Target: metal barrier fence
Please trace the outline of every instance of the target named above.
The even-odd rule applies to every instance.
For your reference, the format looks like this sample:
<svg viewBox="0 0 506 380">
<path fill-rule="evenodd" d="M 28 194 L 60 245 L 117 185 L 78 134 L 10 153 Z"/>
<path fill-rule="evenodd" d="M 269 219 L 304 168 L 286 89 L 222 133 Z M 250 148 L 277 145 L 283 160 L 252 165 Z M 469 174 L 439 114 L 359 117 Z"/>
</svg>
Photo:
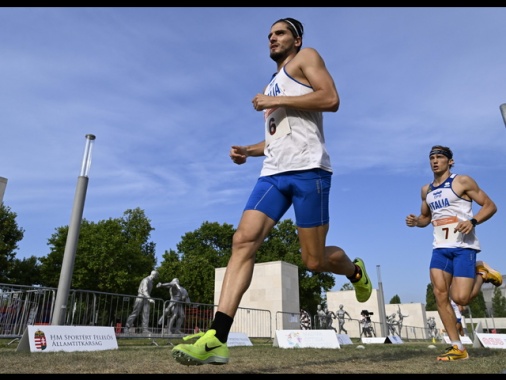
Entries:
<svg viewBox="0 0 506 380">
<path fill-rule="evenodd" d="M 371 321 L 370 325 L 365 325 L 362 319 L 346 319 L 346 327 L 345 325 L 346 334 L 351 338 L 374 337 L 385 336 L 381 334 L 381 323 Z M 395 334 L 405 341 L 415 341 L 432 339 L 429 328 L 426 328 L 404 325 L 399 330 L 399 326 L 395 326 L 397 327 Z M 300 317 L 298 313 L 290 313 L 276 312 L 276 329 L 301 329 L 300 322 Z M 310 316 L 312 329 L 332 329 L 338 333 L 339 333 L 339 323 L 333 323 L 329 326 L 323 326 L 318 315 Z M 385 335 L 389 335 L 387 330 Z"/>
<path fill-rule="evenodd" d="M 381 323 L 372 321 L 369 323 L 364 323 L 364 319 L 346 319 L 346 323 L 345 327 L 346 333 L 350 338 L 377 337 L 392 335 L 398 336 L 405 341 L 414 341 L 432 339 L 429 328 L 425 326 L 425 328 L 406 325 L 398 326 L 400 325 L 395 325 L 395 332 L 388 331 L 388 326 L 386 329 L 385 334 L 382 334 Z M 333 323 L 329 326 L 323 326 L 321 321 L 318 315 L 314 315 L 312 318 L 312 329 L 332 329 L 339 333 L 338 323 Z M 333 321 L 327 320 L 328 323 Z"/>
<path fill-rule="evenodd" d="M 208 304 L 192 303 L 181 303 L 184 310 L 184 320 L 179 332 L 175 333 L 168 330 L 168 317 L 165 312 L 170 301 L 154 298 L 155 303 L 151 307 L 147 332 L 140 327 L 142 315 L 138 315 L 134 325 L 126 332 L 125 323 L 132 311 L 137 296 L 122 294 L 80 290 L 70 290 L 64 324 L 75 326 L 113 326 L 118 338 L 141 338 L 150 337 L 173 338 L 209 329 L 217 306 Z M 22 337 L 27 325 L 51 324 L 57 289 L 7 284 L 0 284 L 0 338 L 16 339 Z M 277 312 L 273 321 L 269 310 L 238 308 L 231 331 L 245 333 L 248 337 L 271 339 L 273 335 L 273 323 L 276 330 L 300 329 L 300 313 Z M 346 327 L 348 336 L 352 338 L 362 338 L 362 336 L 381 336 L 381 325 L 374 321 L 367 332 L 359 319 L 347 320 Z M 429 329 L 404 325 L 396 334 L 406 341 L 431 339 Z M 311 329 L 322 329 L 318 319 L 315 315 Z"/>
<path fill-rule="evenodd" d="M 155 298 L 149 316 L 148 333 L 140 327 L 142 315 L 138 315 L 133 326 L 126 332 L 125 323 L 132 311 L 137 296 L 122 294 L 80 290 L 70 290 L 64 324 L 75 326 L 113 326 L 118 338 L 132 338 L 155 337 L 167 338 L 176 337 L 208 329 L 211 323 L 216 309 L 216 305 L 193 303 L 181 303 L 184 311 L 184 321 L 179 332 L 175 334 L 167 330 L 168 317 L 165 312 L 170 300 Z M 57 289 L 53 288 L 35 287 L 0 283 L 0 338 L 20 339 L 28 325 L 36 325 L 51 324 L 56 296 Z M 240 307 L 236 314 L 231 332 L 241 332 L 246 334 L 251 338 L 265 338 L 270 339 L 272 335 L 271 314 L 269 310 L 242 308 Z"/>
<path fill-rule="evenodd" d="M 11 338 L 21 337 L 25 329 L 28 324 L 50 324 L 52 313 L 56 292 L 51 289 L 39 289 L 30 287 L 14 285 L 0 284 L 0 337 Z"/>
<path fill-rule="evenodd" d="M 300 330 L 301 328 L 300 317 L 300 313 L 280 312 L 276 312 L 276 330 Z"/>
</svg>

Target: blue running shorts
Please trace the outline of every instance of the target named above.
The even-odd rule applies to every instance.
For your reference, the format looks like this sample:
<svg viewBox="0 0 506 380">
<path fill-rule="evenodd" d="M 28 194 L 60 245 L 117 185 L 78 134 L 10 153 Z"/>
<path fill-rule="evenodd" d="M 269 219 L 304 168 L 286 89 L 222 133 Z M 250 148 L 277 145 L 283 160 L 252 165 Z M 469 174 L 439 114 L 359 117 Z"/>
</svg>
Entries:
<svg viewBox="0 0 506 380">
<path fill-rule="evenodd" d="M 259 177 L 255 186 L 246 204 L 244 210 L 257 210 L 262 212 L 272 219 L 277 223 L 293 203 L 295 218 L 295 224 L 299 227 L 306 228 L 320 226 L 329 223 L 329 197 L 332 173 L 318 168 L 309 170 L 297 171 L 292 171 L 269 176 Z"/>
<path fill-rule="evenodd" d="M 464 248 L 437 248 L 433 250 L 430 265 L 430 269 L 435 268 L 440 269 L 453 275 L 453 277 L 458 277 L 475 278 L 476 270 L 475 268 L 476 264 L 476 255 L 478 251 L 474 249 Z"/>
</svg>

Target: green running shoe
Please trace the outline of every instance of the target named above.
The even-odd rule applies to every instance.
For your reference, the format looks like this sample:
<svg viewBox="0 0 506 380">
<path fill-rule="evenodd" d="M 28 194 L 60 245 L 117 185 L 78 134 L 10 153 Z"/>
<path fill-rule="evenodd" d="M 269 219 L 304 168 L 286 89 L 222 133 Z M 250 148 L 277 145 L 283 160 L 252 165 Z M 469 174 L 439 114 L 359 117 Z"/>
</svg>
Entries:
<svg viewBox="0 0 506 380">
<path fill-rule="evenodd" d="M 370 280 L 367 274 L 363 260 L 359 258 L 357 258 L 352 262 L 360 267 L 362 273 L 361 278 L 357 281 L 352 283 L 353 287 L 354 285 L 357 300 L 362 303 L 367 301 L 370 297 L 372 292 L 372 285 Z"/>
<path fill-rule="evenodd" d="M 182 364 L 187 365 L 217 364 L 217 365 L 229 363 L 229 350 L 227 344 L 219 341 L 215 336 L 217 330 L 211 329 L 205 333 L 201 332 L 196 334 L 184 337 L 183 340 L 187 340 L 197 337 L 201 337 L 193 344 L 179 344 L 172 349 L 172 355 L 176 361 Z"/>
</svg>

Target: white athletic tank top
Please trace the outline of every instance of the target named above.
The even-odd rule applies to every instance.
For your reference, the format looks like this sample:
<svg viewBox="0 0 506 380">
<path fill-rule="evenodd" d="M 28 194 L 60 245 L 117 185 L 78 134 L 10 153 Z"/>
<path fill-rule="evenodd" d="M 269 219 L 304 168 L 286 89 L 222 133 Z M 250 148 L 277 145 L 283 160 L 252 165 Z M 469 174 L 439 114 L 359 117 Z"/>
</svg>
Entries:
<svg viewBox="0 0 506 380">
<path fill-rule="evenodd" d="M 456 195 L 452 188 L 452 183 L 457 174 L 451 174 L 441 185 L 434 187 L 432 183 L 429 186 L 426 198 L 426 202 L 431 211 L 432 217 L 431 221 L 434 228 L 433 234 L 434 238 L 433 243 L 433 248 L 453 248 L 457 247 L 466 248 L 471 248 L 480 251 L 480 244 L 475 232 L 474 228 L 470 233 L 465 235 L 459 232 L 454 232 L 455 227 L 459 221 L 468 220 L 473 218 L 472 201 L 464 199 Z"/>
<path fill-rule="evenodd" d="M 265 157 L 260 176 L 266 176 L 289 171 L 319 168 L 332 172 L 330 158 L 326 149 L 323 128 L 323 117 L 322 112 L 310 112 L 280 107 L 280 108 L 264 110 L 265 130 L 265 147 L 264 151 Z M 296 96 L 312 92 L 312 88 L 297 81 L 288 75 L 283 67 L 273 78 L 265 90 L 264 95 L 275 96 L 281 95 Z"/>
<path fill-rule="evenodd" d="M 462 315 L 457 304 L 451 299 L 450 298 L 450 302 L 456 317 L 458 323 L 459 322 L 460 322 L 462 318 Z"/>
</svg>

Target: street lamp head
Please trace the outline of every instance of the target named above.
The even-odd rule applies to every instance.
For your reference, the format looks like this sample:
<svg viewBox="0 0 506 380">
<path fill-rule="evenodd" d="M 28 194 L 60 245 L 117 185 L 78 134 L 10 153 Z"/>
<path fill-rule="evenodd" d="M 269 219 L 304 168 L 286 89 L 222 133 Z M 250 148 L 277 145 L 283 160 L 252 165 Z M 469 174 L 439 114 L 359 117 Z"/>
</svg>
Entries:
<svg viewBox="0 0 506 380">
<path fill-rule="evenodd" d="M 504 122 L 506 128 L 506 103 L 504 103 L 500 105 L 500 110 L 503 118 L 503 122 Z"/>
</svg>

